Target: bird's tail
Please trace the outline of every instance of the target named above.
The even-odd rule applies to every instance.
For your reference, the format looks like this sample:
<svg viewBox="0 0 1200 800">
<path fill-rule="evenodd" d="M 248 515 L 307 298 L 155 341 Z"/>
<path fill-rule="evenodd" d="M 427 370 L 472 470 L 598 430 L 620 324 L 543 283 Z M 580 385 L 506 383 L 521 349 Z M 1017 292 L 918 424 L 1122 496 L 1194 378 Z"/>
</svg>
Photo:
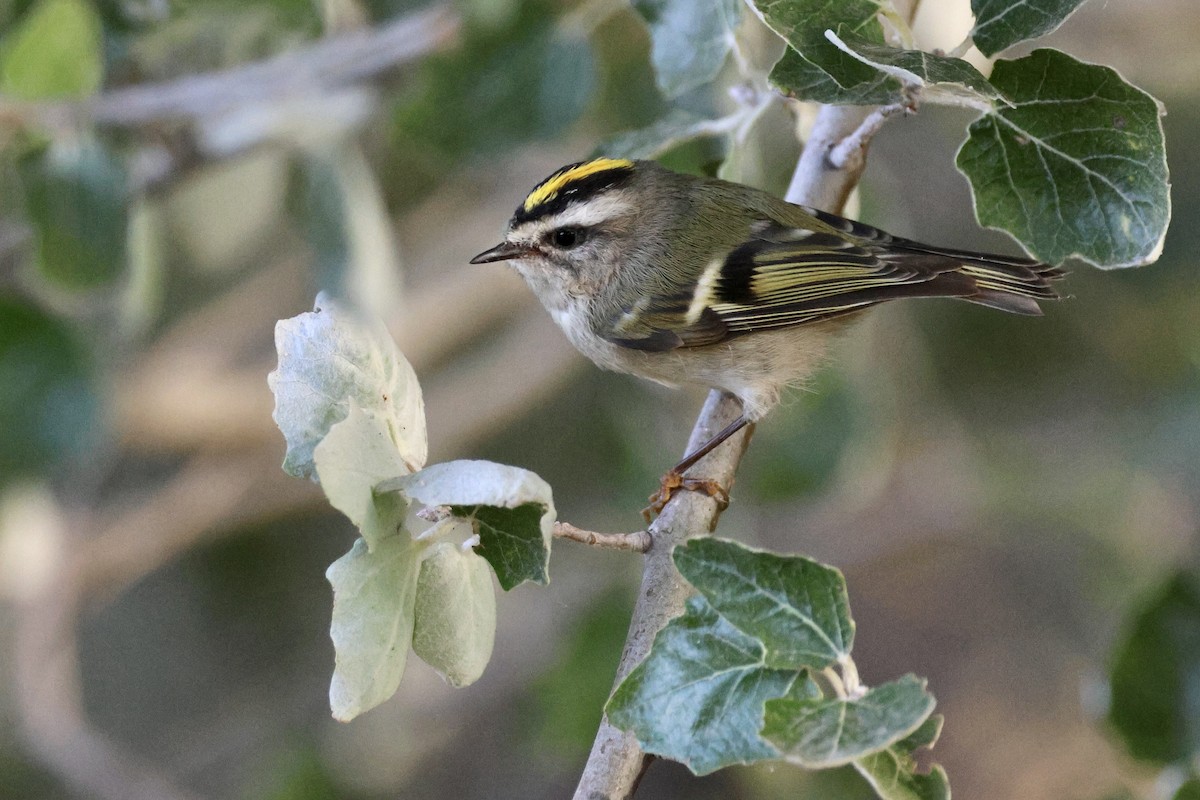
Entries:
<svg viewBox="0 0 1200 800">
<path fill-rule="evenodd" d="M 1061 299 L 1053 284 L 1067 274 L 1060 268 L 1030 259 L 934 247 L 906 241 L 897 245 L 912 252 L 958 261 L 958 266 L 955 272 L 972 280 L 976 289 L 974 293 L 961 295 L 961 299 L 1012 313 L 1037 316 L 1043 314 L 1037 301 Z"/>
</svg>

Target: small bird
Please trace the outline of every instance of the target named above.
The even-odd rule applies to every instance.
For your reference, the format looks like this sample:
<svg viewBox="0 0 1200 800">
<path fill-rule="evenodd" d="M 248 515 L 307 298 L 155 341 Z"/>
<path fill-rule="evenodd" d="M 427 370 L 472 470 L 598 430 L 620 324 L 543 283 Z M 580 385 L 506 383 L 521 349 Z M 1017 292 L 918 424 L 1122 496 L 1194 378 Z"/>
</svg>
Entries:
<svg viewBox="0 0 1200 800">
<path fill-rule="evenodd" d="M 658 512 L 676 488 L 701 489 L 727 502 L 727 492 L 709 481 L 681 477 L 689 467 L 744 426 L 757 421 L 779 402 L 784 387 L 803 382 L 819 365 L 828 342 L 845 321 L 882 302 L 898 298 L 951 297 L 1017 314 L 1041 315 L 1038 301 L 1059 298 L 1051 283 L 1064 275 L 1060 269 L 1034 260 L 942 248 L 896 237 L 873 227 L 812 208 L 792 204 L 761 190 L 717 179 L 681 174 L 649 161 L 597 158 L 564 166 L 536 185 L 516 209 L 502 243 L 472 258 L 472 264 L 510 260 L 576 348 L 602 368 L 633 374 L 665 385 L 693 384 L 723 389 L 741 400 L 743 415 L 667 472 L 650 508 Z"/>
</svg>

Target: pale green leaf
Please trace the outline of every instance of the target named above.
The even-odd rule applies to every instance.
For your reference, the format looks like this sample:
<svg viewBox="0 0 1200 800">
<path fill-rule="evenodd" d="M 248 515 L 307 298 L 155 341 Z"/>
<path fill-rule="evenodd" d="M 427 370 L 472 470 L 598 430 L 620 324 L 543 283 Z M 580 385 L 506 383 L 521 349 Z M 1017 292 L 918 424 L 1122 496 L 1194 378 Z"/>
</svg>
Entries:
<svg viewBox="0 0 1200 800">
<path fill-rule="evenodd" d="M 348 721 L 390 698 L 396 690 L 403 674 L 413 633 L 415 599 L 423 545 L 405 535 L 382 538 L 371 551 L 362 539 L 358 539 L 351 550 L 328 568 L 326 575 L 333 588 L 334 600 L 330 634 L 335 648 L 335 669 L 330 688 L 330 702 L 333 716 L 340 721 Z"/>
<path fill-rule="evenodd" d="M 760 734 L 781 751 L 785 759 L 802 767 L 814 769 L 832 767 L 849 763 L 885 749 L 914 733 L 931 714 L 935 704 L 934 698 L 926 691 L 924 680 L 909 675 L 872 689 L 861 696 L 849 699 L 823 699 L 795 693 L 766 702 L 764 725 Z"/>
<path fill-rule="evenodd" d="M 647 22 L 651 37 L 651 56 L 659 87 L 668 98 L 674 98 L 715 79 L 734 43 L 734 32 L 740 22 L 742 3 L 738 0 L 633 0 L 633 5 Z"/>
<path fill-rule="evenodd" d="M 445 677 L 455 688 L 469 685 L 481 676 L 492 654 L 496 627 L 496 602 L 489 564 L 471 550 L 451 541 L 440 541 L 430 547 L 421 565 L 415 607 L 415 624 L 412 646 L 416 654 Z M 463 521 L 451 518 L 438 523 L 466 529 L 456 537 L 470 536 L 470 526 Z"/>
<path fill-rule="evenodd" d="M 715 610 L 741 631 L 760 640 L 766 649 L 765 661 L 769 666 L 783 668 L 811 667 L 820 669 L 848 656 L 853 645 L 854 625 L 851 619 L 844 577 L 838 570 L 802 556 L 783 556 L 750 548 L 733 541 L 705 537 L 693 539 L 675 549 L 673 557 L 678 570 L 709 602 Z"/>
<path fill-rule="evenodd" d="M 932 715 L 912 734 L 886 749 L 854 761 L 854 768 L 866 779 L 881 800 L 950 800 L 951 795 L 946 771 L 939 765 L 933 765 L 927 773 L 916 772 L 916 763 L 912 755 L 916 749 L 932 747 L 940 734 L 943 718 L 939 715 Z"/>
<path fill-rule="evenodd" d="M 377 494 L 372 490 L 379 482 L 407 473 L 408 469 L 389 433 L 387 422 L 378 411 L 363 411 L 351 398 L 346 418 L 333 425 L 314 450 L 313 461 L 322 489 L 332 506 L 346 515 L 357 527 L 370 549 L 374 549 L 380 539 L 400 533 L 408 505 L 404 496 L 394 493 Z"/>
<path fill-rule="evenodd" d="M 779 757 L 777 751 L 759 737 L 765 701 L 783 696 L 796 683 L 802 688 L 795 691 L 812 694 L 817 689 L 801 671 L 774 669 L 766 664 L 763 644 L 729 624 L 700 596 L 688 601 L 685 614 L 670 621 L 655 639 L 650 653 L 616 689 L 606 708 L 609 721 L 617 727 L 634 733 L 644 750 L 686 764 L 695 774 L 705 774 L 729 765 Z"/>
<path fill-rule="evenodd" d="M 267 377 L 276 402 L 273 417 L 286 438 L 287 450 L 282 468 L 295 476 L 313 476 L 313 450 L 333 425 L 347 416 L 351 398 L 365 412 L 372 412 L 387 424 L 388 434 L 410 471 L 418 469 L 426 462 L 427 444 L 423 401 L 415 374 L 382 323 L 362 317 L 320 293 L 314 311 L 276 323 L 275 340 L 279 358 L 279 367 Z"/>
<path fill-rule="evenodd" d="M 44 152 L 26 161 L 22 167 L 27 216 L 34 230 L 37 268 L 44 277 L 65 288 L 84 289 L 105 285 L 115 280 L 125 268 L 128 238 L 127 181 L 123 164 L 97 140 L 64 138 L 56 141 Z"/>
<path fill-rule="evenodd" d="M 28 11 L 5 41 L 0 59 L 0 91 L 27 100 L 51 98 L 82 97 L 97 91 L 103 79 L 104 66 L 101 20 L 92 5 L 84 0 L 40 0 Z"/>
<path fill-rule="evenodd" d="M 1042 36 L 1055 30 L 1073 13 L 1084 0 L 971 0 L 971 8 L 975 18 L 975 25 L 971 33 L 975 45 L 986 55 L 991 56 L 1015 44 Z"/>
<path fill-rule="evenodd" d="M 548 580 L 548 564 L 553 526 L 556 516 L 550 486 L 533 472 L 486 461 L 461 460 L 434 465 L 412 475 L 380 485 L 378 491 L 398 491 L 428 507 L 448 506 L 452 514 L 470 521 L 481 541 L 475 551 L 491 564 L 502 587 L 508 590 L 527 580 L 545 584 Z"/>
<path fill-rule="evenodd" d="M 1170 216 L 1169 187 L 1160 106 L 1154 98 L 1126 82 L 1111 68 L 1083 63 L 1059 51 L 1043 49 L 1017 60 L 997 62 L 990 81 L 1008 101 L 972 123 L 956 163 L 972 184 L 977 218 L 984 225 L 1009 231 L 1038 259 L 1056 264 L 1074 255 L 1103 268 L 1146 264 L 1158 259 Z"/>
</svg>

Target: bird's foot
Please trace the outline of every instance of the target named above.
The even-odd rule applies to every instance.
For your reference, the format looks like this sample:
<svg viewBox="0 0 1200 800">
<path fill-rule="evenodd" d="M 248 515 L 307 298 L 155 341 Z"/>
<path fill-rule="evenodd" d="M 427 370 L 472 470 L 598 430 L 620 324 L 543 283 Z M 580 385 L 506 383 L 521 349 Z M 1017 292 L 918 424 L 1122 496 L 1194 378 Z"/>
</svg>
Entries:
<svg viewBox="0 0 1200 800">
<path fill-rule="evenodd" d="M 647 524 L 660 513 L 677 491 L 682 490 L 699 492 L 716 499 L 720 512 L 728 507 L 730 499 L 729 492 L 715 480 L 711 479 L 683 477 L 678 471 L 671 469 L 662 476 L 659 489 L 649 497 L 650 505 L 642 510 L 643 517 Z"/>
</svg>

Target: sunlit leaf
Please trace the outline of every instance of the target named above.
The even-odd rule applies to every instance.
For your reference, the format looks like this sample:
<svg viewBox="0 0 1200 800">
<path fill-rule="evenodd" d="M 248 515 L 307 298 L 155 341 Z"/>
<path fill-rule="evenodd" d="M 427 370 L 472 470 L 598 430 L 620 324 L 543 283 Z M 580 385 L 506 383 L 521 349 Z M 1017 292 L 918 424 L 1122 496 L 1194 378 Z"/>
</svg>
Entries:
<svg viewBox="0 0 1200 800">
<path fill-rule="evenodd" d="M 802 556 L 785 556 L 753 549 L 732 541 L 706 537 L 693 539 L 675 549 L 673 558 L 679 571 L 709 602 L 715 610 L 742 632 L 761 641 L 765 647 L 765 663 L 778 668 L 826 667 L 848 656 L 853 644 L 854 624 L 851 620 L 844 578 L 838 570 Z"/>
<path fill-rule="evenodd" d="M 1082 63 L 1059 51 L 1043 49 L 1015 61 L 998 61 L 990 81 L 1008 100 L 970 125 L 968 138 L 958 153 L 957 165 L 972 183 L 977 217 L 983 225 L 1008 231 L 1038 258 L 1055 264 L 1075 255 L 1100 267 L 1137 266 L 1158 259 L 1170 216 L 1169 188 L 1160 106 L 1150 95 L 1127 83 L 1111 68 Z"/>
<path fill-rule="evenodd" d="M 696 774 L 705 774 L 729 765 L 779 757 L 777 751 L 757 735 L 763 723 L 763 703 L 782 696 L 798 681 L 798 692 L 814 693 L 816 689 L 801 671 L 768 667 L 762 643 L 729 624 L 701 596 L 690 599 L 685 614 L 672 620 L 657 636 L 648 657 L 617 687 L 606 709 L 610 723 L 634 733 L 645 750 L 685 764 Z"/>
<path fill-rule="evenodd" d="M 84 0 L 39 0 L 22 18 L 6 40 L 0 58 L 0 91 L 24 99 L 35 99 L 85 96 L 95 91 L 102 83 L 104 66 L 101 22 L 92 5 Z"/>
<path fill-rule="evenodd" d="M 421 564 L 415 606 L 415 623 L 412 646 L 417 655 L 444 676 L 451 685 L 458 687 L 469 685 L 481 676 L 491 656 L 496 628 L 496 602 L 489 564 L 469 548 L 465 549 L 455 541 L 441 541 L 432 545 Z M 439 524 L 456 526 L 465 530 L 454 537 L 460 539 L 470 535 L 470 525 L 451 517 Z"/>
<path fill-rule="evenodd" d="M 914 733 L 931 714 L 935 704 L 934 698 L 926 691 L 924 680 L 910 675 L 871 689 L 861 696 L 846 699 L 813 697 L 808 693 L 791 692 L 785 697 L 766 701 L 762 736 L 781 751 L 785 759 L 800 766 L 815 769 L 842 765 L 883 750 Z"/>
<path fill-rule="evenodd" d="M 334 592 L 333 614 L 330 633 L 335 647 L 335 669 L 330 688 L 330 702 L 334 718 L 348 721 L 388 699 L 395 693 L 404 671 L 414 626 L 414 609 L 422 546 L 405 534 L 381 539 L 370 552 L 362 539 L 357 540 L 352 549 L 329 567 L 326 574 Z"/>
<path fill-rule="evenodd" d="M 282 468 L 295 476 L 313 476 L 313 450 L 333 425 L 347 416 L 351 398 L 364 412 L 372 412 L 386 423 L 388 433 L 409 470 L 419 469 L 426 459 L 427 447 L 423 399 L 414 371 L 381 323 L 361 316 L 319 294 L 315 310 L 277 323 L 274 336 L 280 364 L 267 378 L 276 401 L 273 417 L 286 438 L 287 450 Z"/>
<path fill-rule="evenodd" d="M 407 499 L 396 493 L 374 493 L 374 487 L 383 480 L 406 474 L 409 470 L 390 435 L 386 419 L 378 411 L 363 411 L 351 398 L 346 418 L 334 424 L 315 448 L 313 454 L 315 469 L 324 493 L 332 506 L 346 515 L 358 528 L 368 547 L 372 550 L 382 538 L 403 533 L 400 529 L 408 509 Z"/>
<path fill-rule="evenodd" d="M 976 20 L 971 35 L 976 46 L 986 55 L 991 56 L 1015 44 L 1042 36 L 1057 29 L 1084 0 L 971 0 L 971 8 Z"/>
</svg>

